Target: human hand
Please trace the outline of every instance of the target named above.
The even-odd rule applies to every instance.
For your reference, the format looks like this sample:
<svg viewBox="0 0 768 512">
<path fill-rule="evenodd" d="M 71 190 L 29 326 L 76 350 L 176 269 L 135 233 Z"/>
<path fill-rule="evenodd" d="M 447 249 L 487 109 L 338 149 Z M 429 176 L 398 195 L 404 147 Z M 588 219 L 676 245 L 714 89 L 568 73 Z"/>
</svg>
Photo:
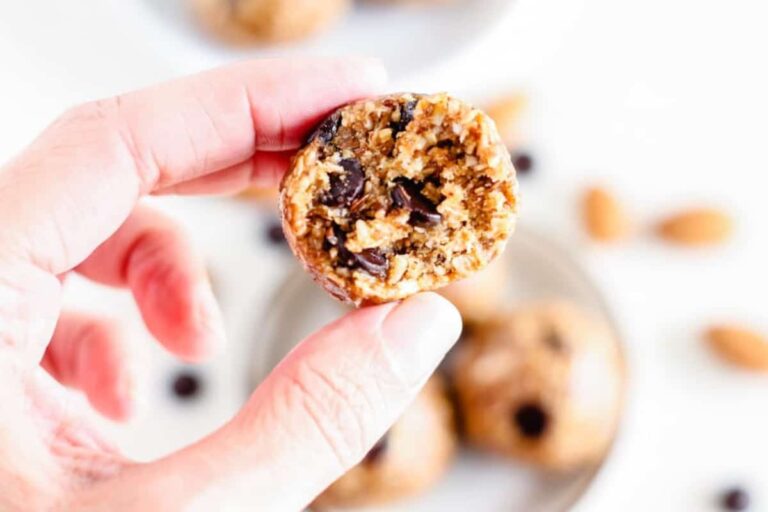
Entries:
<svg viewBox="0 0 768 512">
<path fill-rule="evenodd" d="M 175 223 L 138 202 L 143 195 L 164 193 L 193 194 L 230 192 L 254 183 L 275 184 L 287 167 L 288 158 L 315 123 L 337 105 L 374 92 L 384 77 L 380 67 L 364 61 L 315 60 L 311 61 L 259 61 L 240 64 L 123 96 L 79 106 L 63 115 L 24 152 L 0 171 L 0 511 L 299 510 L 362 457 L 411 401 L 460 333 L 460 317 L 451 305 L 434 294 L 420 294 L 404 302 L 357 310 L 305 339 L 256 390 L 242 410 L 222 428 L 187 448 L 151 463 L 130 462 L 111 447 L 79 413 L 61 405 L 62 384 L 82 390 L 96 409 L 117 420 L 129 416 L 133 402 L 131 379 L 115 327 L 103 318 L 61 310 L 61 277 L 74 270 L 95 282 L 130 288 L 150 332 L 171 352 L 187 360 L 200 360 L 223 340 L 221 320 L 200 260 Z"/>
</svg>

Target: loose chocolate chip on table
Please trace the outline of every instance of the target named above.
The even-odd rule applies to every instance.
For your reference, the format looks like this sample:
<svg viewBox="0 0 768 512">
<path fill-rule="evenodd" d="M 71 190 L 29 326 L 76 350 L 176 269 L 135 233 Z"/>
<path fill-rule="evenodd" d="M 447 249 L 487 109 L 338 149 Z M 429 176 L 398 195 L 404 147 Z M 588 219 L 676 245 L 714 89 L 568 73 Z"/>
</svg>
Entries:
<svg viewBox="0 0 768 512">
<path fill-rule="evenodd" d="M 412 100 L 401 106 L 399 121 L 391 123 L 390 127 L 392 131 L 393 138 L 397 136 L 397 134 L 405 130 L 410 122 L 413 120 L 415 108 L 417 104 L 417 100 Z"/>
<path fill-rule="evenodd" d="M 337 112 L 324 120 L 312 133 L 308 139 L 308 144 L 317 139 L 324 144 L 328 144 L 333 138 L 341 125 L 342 120 L 342 116 Z"/>
<path fill-rule="evenodd" d="M 176 374 L 172 382 L 172 388 L 173 392 L 178 398 L 186 400 L 193 398 L 200 393 L 202 385 L 201 380 L 197 373 L 187 370 L 183 370 Z"/>
<path fill-rule="evenodd" d="M 737 487 L 726 490 L 721 497 L 721 506 L 723 510 L 734 511 L 739 511 L 748 510 L 750 503 L 750 497 L 746 490 Z"/>
<path fill-rule="evenodd" d="M 363 460 L 363 464 L 368 465 L 377 463 L 382 457 L 385 453 L 387 448 L 388 442 L 388 434 L 385 434 L 372 448 L 366 455 Z"/>
<path fill-rule="evenodd" d="M 267 228 L 267 232 L 266 233 L 268 241 L 274 244 L 280 244 L 285 243 L 286 239 L 281 224 L 275 221 L 270 223 Z"/>
<path fill-rule="evenodd" d="M 530 154 L 523 152 L 519 152 L 517 153 L 513 153 L 512 158 L 513 166 L 515 167 L 516 171 L 522 174 L 527 173 L 533 170 L 533 166 L 534 162 Z"/>
<path fill-rule="evenodd" d="M 350 158 L 341 160 L 339 164 L 345 171 L 344 175 L 338 174 L 333 174 L 330 179 L 330 190 L 320 199 L 324 205 L 336 207 L 343 206 L 349 206 L 362 195 L 365 183 L 365 174 L 359 161 Z"/>
<path fill-rule="evenodd" d="M 542 436 L 548 427 L 549 419 L 546 413 L 541 406 L 535 403 L 529 403 L 523 405 L 516 410 L 514 414 L 514 420 L 517 427 L 524 436 L 530 438 L 538 438 Z"/>
<path fill-rule="evenodd" d="M 435 205 L 432 203 L 420 193 L 418 186 L 409 180 L 400 179 L 392 190 L 391 195 L 392 203 L 395 208 L 404 208 L 410 210 L 411 214 L 409 219 L 409 223 L 414 224 L 419 224 L 434 225 L 439 224 L 442 220 L 441 214 L 437 212 Z"/>
</svg>

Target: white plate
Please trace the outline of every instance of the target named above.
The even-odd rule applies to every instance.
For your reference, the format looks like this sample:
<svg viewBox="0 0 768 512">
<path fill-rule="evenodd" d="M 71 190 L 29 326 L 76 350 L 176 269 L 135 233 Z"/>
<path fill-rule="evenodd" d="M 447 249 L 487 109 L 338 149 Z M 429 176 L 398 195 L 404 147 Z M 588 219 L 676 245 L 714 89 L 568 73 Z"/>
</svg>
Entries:
<svg viewBox="0 0 768 512">
<path fill-rule="evenodd" d="M 329 30 L 298 43 L 246 48 L 232 47 L 220 42 L 200 29 L 188 6 L 189 0 L 139 0 L 150 15 L 136 18 L 144 20 L 142 29 L 155 33 L 148 34 L 159 50 L 183 72 L 190 72 L 249 57 L 307 54 L 314 55 L 361 55 L 379 57 L 394 76 L 425 68 L 445 58 L 488 31 L 501 18 L 513 0 L 455 0 L 444 5 L 372 5 L 359 2 L 350 14 Z M 154 17 L 156 22 L 145 22 Z"/>
<path fill-rule="evenodd" d="M 427 494 L 396 505 L 373 509 L 379 512 L 425 512 L 429 511 L 452 512 L 465 512 L 468 506 L 483 512 L 521 511 L 532 512 L 561 512 L 570 508 L 586 490 L 599 468 L 591 468 L 567 475 L 550 475 L 500 459 L 468 451 L 461 452 L 457 461 L 444 479 Z M 601 295 L 581 268 L 568 254 L 546 239 L 527 230 L 518 228 L 504 256 L 511 274 L 507 291 L 509 300 L 516 301 L 563 298 L 574 301 L 604 320 L 617 331 L 610 312 Z M 332 299 L 303 273 L 294 273 L 279 290 L 265 319 L 259 323 L 256 331 L 260 340 L 254 355 L 254 387 L 295 344 L 316 329 L 343 314 L 346 308 Z"/>
</svg>

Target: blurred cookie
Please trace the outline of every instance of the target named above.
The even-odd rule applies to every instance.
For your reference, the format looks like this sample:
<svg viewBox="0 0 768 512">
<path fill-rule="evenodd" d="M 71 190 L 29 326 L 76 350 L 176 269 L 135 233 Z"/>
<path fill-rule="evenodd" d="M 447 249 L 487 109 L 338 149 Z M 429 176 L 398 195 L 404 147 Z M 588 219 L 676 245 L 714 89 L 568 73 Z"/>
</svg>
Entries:
<svg viewBox="0 0 768 512">
<path fill-rule="evenodd" d="M 242 43 L 254 41 L 274 42 L 301 39 L 325 28 L 341 17 L 349 7 L 352 0 L 191 0 L 198 16 L 205 26 L 225 40 Z"/>
<path fill-rule="evenodd" d="M 358 305 L 399 300 L 420 291 L 436 289 L 481 270 L 502 251 L 515 226 L 517 184 L 509 155 L 489 118 L 479 110 L 445 94 L 424 95 L 405 93 L 356 102 L 337 110 L 320 125 L 305 147 L 299 151 L 284 179 L 281 190 L 281 206 L 286 235 L 292 249 L 315 279 L 337 298 Z"/>
<path fill-rule="evenodd" d="M 508 276 L 507 268 L 502 257 L 495 260 L 482 270 L 465 279 L 453 283 L 439 290 L 439 293 L 455 305 L 460 312 L 465 324 L 472 324 L 484 321 L 498 311 L 503 305 Z"/>
<path fill-rule="evenodd" d="M 624 369 L 618 345 L 607 326 L 590 318 L 574 306 L 562 302 L 525 307 L 496 317 L 472 332 L 471 340 L 460 347 L 456 362 L 455 385 L 462 412 L 465 432 L 471 443 L 498 453 L 530 462 L 552 470 L 564 471 L 599 462 L 611 444 L 620 412 L 624 383 Z"/>
<path fill-rule="evenodd" d="M 353 468 L 333 484 L 317 498 L 311 508 L 321 511 L 327 507 L 353 507 L 390 502 L 425 491 L 442 476 L 455 456 L 456 442 L 452 411 L 445 395 L 441 380 L 434 376 L 427 384 L 415 401 L 391 429 L 367 455 L 362 462 Z"/>
</svg>

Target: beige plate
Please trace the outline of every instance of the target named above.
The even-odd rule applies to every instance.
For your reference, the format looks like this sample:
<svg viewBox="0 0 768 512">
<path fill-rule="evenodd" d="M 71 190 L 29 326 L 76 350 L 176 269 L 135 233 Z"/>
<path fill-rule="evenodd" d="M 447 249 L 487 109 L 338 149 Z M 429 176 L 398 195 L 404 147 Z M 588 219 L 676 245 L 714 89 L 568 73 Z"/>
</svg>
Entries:
<svg viewBox="0 0 768 512">
<path fill-rule="evenodd" d="M 442 481 L 427 494 L 395 505 L 366 509 L 372 511 L 386 512 L 466 511 L 471 504 L 473 510 L 488 512 L 504 511 L 557 512 L 568 510 L 583 495 L 600 468 L 591 468 L 567 475 L 550 475 L 494 457 L 466 450 L 459 455 L 457 462 Z M 519 228 L 503 257 L 508 265 L 510 273 L 508 296 L 512 302 L 543 299 L 564 298 L 574 301 L 602 318 L 617 331 L 612 315 L 602 296 L 577 262 L 563 250 L 547 239 L 528 230 Z M 332 299 L 303 273 L 293 273 L 279 290 L 257 334 L 261 340 L 254 355 L 252 386 L 256 385 L 298 341 L 320 326 L 340 316 L 345 308 Z"/>
</svg>

